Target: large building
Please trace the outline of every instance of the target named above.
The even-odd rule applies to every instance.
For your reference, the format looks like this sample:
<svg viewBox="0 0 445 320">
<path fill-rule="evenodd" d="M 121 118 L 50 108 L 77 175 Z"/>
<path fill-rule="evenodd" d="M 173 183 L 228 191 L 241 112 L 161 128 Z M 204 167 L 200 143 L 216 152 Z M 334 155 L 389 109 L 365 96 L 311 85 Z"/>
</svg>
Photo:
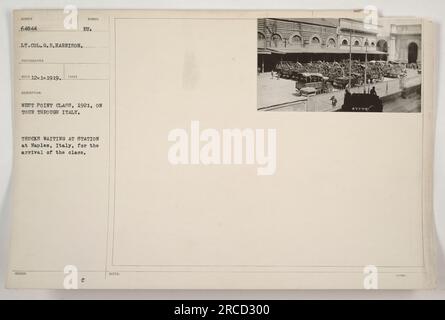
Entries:
<svg viewBox="0 0 445 320">
<path fill-rule="evenodd" d="M 288 19 L 267 18 L 258 20 L 258 67 L 260 71 L 266 72 L 272 70 L 280 60 L 305 62 L 316 61 L 338 61 L 349 58 L 351 53 L 353 59 L 365 60 L 365 56 L 370 60 L 384 60 L 410 62 L 420 62 L 421 32 L 421 25 L 388 24 L 376 25 L 367 24 L 362 21 L 350 19 Z"/>
<path fill-rule="evenodd" d="M 421 36 L 422 30 L 421 24 L 415 24 L 409 23 L 405 20 L 401 19 L 396 20 L 392 19 L 391 21 L 382 21 L 383 26 L 379 35 L 382 40 L 387 42 L 388 50 L 388 60 L 393 61 L 397 61 L 409 63 L 414 63 L 421 64 Z"/>
</svg>

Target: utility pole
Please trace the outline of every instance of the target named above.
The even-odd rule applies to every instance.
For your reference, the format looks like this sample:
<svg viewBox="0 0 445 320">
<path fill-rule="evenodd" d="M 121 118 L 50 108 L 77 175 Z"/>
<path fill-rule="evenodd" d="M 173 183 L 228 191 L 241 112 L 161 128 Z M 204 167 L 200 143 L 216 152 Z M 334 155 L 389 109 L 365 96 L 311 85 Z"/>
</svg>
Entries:
<svg viewBox="0 0 445 320">
<path fill-rule="evenodd" d="M 351 21 L 350 30 L 350 38 L 349 43 L 350 47 L 349 62 L 349 90 L 353 89 L 352 88 L 352 23 Z"/>
<path fill-rule="evenodd" d="M 365 68 L 364 81 L 364 85 L 365 93 L 369 93 L 367 91 L 367 65 L 368 61 L 367 57 L 368 51 L 368 40 L 366 37 L 365 42 Z"/>
<path fill-rule="evenodd" d="M 266 72 L 265 71 L 265 61 L 264 63 L 265 58 L 264 57 L 267 52 L 267 35 L 266 30 L 267 26 L 266 25 L 267 21 L 268 20 L 264 19 L 263 27 L 264 43 L 264 55 L 262 55 L 262 73 Z"/>
</svg>

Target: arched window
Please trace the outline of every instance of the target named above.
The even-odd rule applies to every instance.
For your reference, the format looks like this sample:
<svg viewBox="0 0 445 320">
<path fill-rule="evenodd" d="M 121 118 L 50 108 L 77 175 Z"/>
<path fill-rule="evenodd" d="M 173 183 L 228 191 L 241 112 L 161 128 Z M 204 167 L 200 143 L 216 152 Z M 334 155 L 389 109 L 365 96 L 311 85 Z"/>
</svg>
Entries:
<svg viewBox="0 0 445 320">
<path fill-rule="evenodd" d="M 266 42 L 265 41 L 265 37 L 263 33 L 259 32 L 258 33 L 258 39 L 257 37 L 258 48 L 262 48 L 265 47 Z"/>
<path fill-rule="evenodd" d="M 327 47 L 333 48 L 331 47 L 336 47 L 336 41 L 332 38 L 330 38 L 327 43 Z"/>
<path fill-rule="evenodd" d="M 384 52 L 388 52 L 388 45 L 386 41 L 384 40 L 379 40 L 377 43 L 377 50 L 380 51 Z"/>
<path fill-rule="evenodd" d="M 417 63 L 418 57 L 418 48 L 419 48 L 417 44 L 413 42 L 409 44 L 408 49 L 408 63 Z"/>
<path fill-rule="evenodd" d="M 342 42 L 342 46 L 348 46 L 349 45 L 348 40 L 344 39 Z"/>
<path fill-rule="evenodd" d="M 319 38 L 317 37 L 313 37 L 311 41 L 311 44 L 315 45 L 319 45 L 321 42 Z"/>
<path fill-rule="evenodd" d="M 374 47 L 375 47 L 375 42 L 371 42 L 371 46 Z"/>
<path fill-rule="evenodd" d="M 277 34 L 273 34 L 271 38 L 271 43 L 272 47 L 277 47 L 281 46 L 282 40 L 281 36 Z"/>
<path fill-rule="evenodd" d="M 365 43 L 365 46 L 369 46 L 369 42 L 367 40 Z"/>
<path fill-rule="evenodd" d="M 354 46 L 360 46 L 360 43 L 357 39 L 354 43 Z"/>
<path fill-rule="evenodd" d="M 298 46 L 302 44 L 302 40 L 300 36 L 298 35 L 294 35 L 291 39 L 291 43 L 292 45 L 296 45 Z"/>
</svg>

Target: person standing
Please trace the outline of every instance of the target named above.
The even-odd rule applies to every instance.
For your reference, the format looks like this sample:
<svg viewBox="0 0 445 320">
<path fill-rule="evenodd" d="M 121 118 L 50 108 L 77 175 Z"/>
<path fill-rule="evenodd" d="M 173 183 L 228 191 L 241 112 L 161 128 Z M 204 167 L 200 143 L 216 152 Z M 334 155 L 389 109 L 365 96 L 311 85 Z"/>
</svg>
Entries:
<svg viewBox="0 0 445 320">
<path fill-rule="evenodd" d="M 348 88 L 346 88 L 345 93 L 344 100 L 344 104 L 345 106 L 349 106 L 351 95 L 351 93 Z"/>
</svg>

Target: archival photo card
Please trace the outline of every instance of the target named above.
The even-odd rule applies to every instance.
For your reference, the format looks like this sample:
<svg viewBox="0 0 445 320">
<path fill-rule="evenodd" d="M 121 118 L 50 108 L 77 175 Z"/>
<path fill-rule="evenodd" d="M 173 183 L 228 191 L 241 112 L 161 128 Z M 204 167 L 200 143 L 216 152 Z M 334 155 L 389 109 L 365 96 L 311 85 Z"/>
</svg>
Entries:
<svg viewBox="0 0 445 320">
<path fill-rule="evenodd" d="M 436 285 L 433 212 L 434 83 L 436 34 L 434 23 L 422 18 L 382 18 L 364 23 L 362 11 L 162 11 L 140 10 L 79 10 L 77 27 L 70 24 L 71 16 L 62 10 L 18 10 L 13 13 L 14 41 L 14 162 L 11 202 L 13 217 L 7 286 L 11 288 L 66 289 L 261 290 L 330 289 L 429 289 Z M 285 111 L 272 114 L 257 111 Z M 341 114 L 321 113 L 346 111 Z"/>
<path fill-rule="evenodd" d="M 418 19 L 380 19 L 373 21 L 345 18 L 264 18 L 258 20 L 257 46 L 258 100 L 257 111 L 334 112 L 374 112 L 397 113 L 421 113 L 422 61 L 422 25 Z"/>
</svg>

